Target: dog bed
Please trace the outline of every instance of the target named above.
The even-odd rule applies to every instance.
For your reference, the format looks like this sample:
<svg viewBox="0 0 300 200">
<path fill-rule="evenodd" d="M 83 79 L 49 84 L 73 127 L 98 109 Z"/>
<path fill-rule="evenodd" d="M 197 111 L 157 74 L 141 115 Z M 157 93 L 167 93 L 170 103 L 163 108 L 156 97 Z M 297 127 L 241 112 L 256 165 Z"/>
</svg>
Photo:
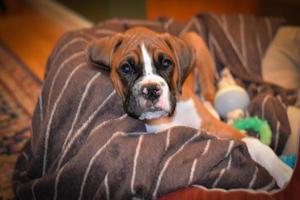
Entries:
<svg viewBox="0 0 300 200">
<path fill-rule="evenodd" d="M 114 91 L 108 74 L 92 66 L 88 61 L 87 48 L 90 43 L 102 37 L 108 36 L 128 29 L 135 26 L 144 26 L 160 32 L 168 32 L 177 35 L 185 31 L 195 31 L 206 38 L 208 42 L 216 41 L 223 36 L 213 35 L 214 28 L 218 28 L 218 16 L 210 15 L 196 17 L 186 24 L 176 22 L 171 19 L 161 19 L 157 21 L 111 20 L 100 24 L 92 28 L 68 33 L 63 36 L 54 49 L 48 61 L 45 83 L 36 108 L 32 124 L 32 139 L 26 146 L 16 165 L 13 179 L 14 189 L 18 199 L 130 199 L 134 197 L 142 199 L 155 199 L 163 195 L 181 188 L 194 187 L 232 189 L 243 188 L 261 191 L 272 191 L 278 188 L 274 180 L 265 169 L 258 165 L 250 157 L 246 147 L 241 141 L 220 139 L 208 135 L 205 131 L 184 127 L 175 127 L 154 135 L 147 134 L 143 123 L 128 116 L 123 111 L 121 101 Z M 287 92 L 273 85 L 264 83 L 257 74 L 248 70 L 248 77 L 233 58 L 232 62 L 226 63 L 245 86 L 251 94 L 251 100 L 250 113 L 261 113 L 266 119 L 270 116 L 270 123 L 274 134 L 272 138 L 272 146 L 278 153 L 282 151 L 290 130 L 286 115 L 284 103 L 288 103 Z M 268 93 L 264 96 L 257 95 L 257 91 L 266 88 L 274 93 Z M 273 34 L 281 22 L 275 20 L 271 25 Z M 217 61 L 223 58 L 219 53 L 213 53 Z M 252 17 L 246 17 L 242 20 L 249 20 L 260 21 Z M 274 94 L 278 95 L 282 94 L 283 98 L 278 98 Z M 214 48 L 218 47 L 218 43 L 214 43 Z M 211 32 L 203 27 L 210 27 Z M 279 120 L 281 126 L 276 125 Z"/>
</svg>

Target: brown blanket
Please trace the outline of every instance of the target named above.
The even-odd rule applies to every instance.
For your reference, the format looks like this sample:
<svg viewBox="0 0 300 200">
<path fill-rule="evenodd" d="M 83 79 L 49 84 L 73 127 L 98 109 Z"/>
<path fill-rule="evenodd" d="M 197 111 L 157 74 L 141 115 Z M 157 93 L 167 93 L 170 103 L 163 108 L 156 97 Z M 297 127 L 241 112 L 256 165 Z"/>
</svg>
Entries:
<svg viewBox="0 0 300 200">
<path fill-rule="evenodd" d="M 129 199 L 136 197 L 147 199 L 154 199 L 162 195 L 176 190 L 180 188 L 199 185 L 209 188 L 249 188 L 265 190 L 269 191 L 277 187 L 275 181 L 265 170 L 251 159 L 244 144 L 234 140 L 221 140 L 208 135 L 204 132 L 185 127 L 176 127 L 155 135 L 146 134 L 144 125 L 141 121 L 130 118 L 124 112 L 120 101 L 114 90 L 107 74 L 89 65 L 86 54 L 87 47 L 91 41 L 136 26 L 143 25 L 158 31 L 168 31 L 179 34 L 178 29 L 187 30 L 184 24 L 178 24 L 171 20 L 162 20 L 157 22 L 126 20 L 111 20 L 89 29 L 68 33 L 61 38 L 49 59 L 45 83 L 36 108 L 32 124 L 33 137 L 18 160 L 14 175 L 14 188 L 18 199 Z M 173 27 L 177 24 L 177 29 Z"/>
<path fill-rule="evenodd" d="M 234 75 L 239 83 L 248 90 L 251 100 L 248 110 L 250 116 L 257 116 L 268 121 L 270 125 L 273 134 L 271 146 L 279 156 L 282 152 L 291 131 L 286 112 L 286 105 L 294 103 L 297 94 L 296 91 L 283 89 L 275 85 L 263 81 L 261 73 L 261 61 L 269 45 L 276 33 L 279 26 L 283 24 L 284 20 L 276 18 L 270 18 L 256 17 L 249 15 L 238 15 L 228 16 L 227 15 L 201 15 L 197 16 L 198 21 L 202 21 L 207 28 L 206 35 L 207 41 L 213 55 L 218 66 L 227 66 Z"/>
</svg>

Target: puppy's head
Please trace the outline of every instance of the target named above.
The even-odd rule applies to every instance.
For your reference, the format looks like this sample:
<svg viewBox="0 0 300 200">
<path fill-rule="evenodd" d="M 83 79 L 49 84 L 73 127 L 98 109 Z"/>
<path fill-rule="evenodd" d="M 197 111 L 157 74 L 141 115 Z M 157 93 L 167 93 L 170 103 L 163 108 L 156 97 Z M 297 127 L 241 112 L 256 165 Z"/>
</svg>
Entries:
<svg viewBox="0 0 300 200">
<path fill-rule="evenodd" d="M 175 109 L 176 103 L 176 97 L 180 94 L 182 85 L 191 68 L 191 63 L 193 58 L 191 49 L 183 40 L 165 33 L 161 34 L 154 32 L 144 28 L 133 28 L 126 32 L 109 37 L 103 38 L 92 44 L 89 49 L 89 55 L 90 61 L 99 67 L 109 72 L 117 94 L 122 97 L 124 109 L 131 116 L 141 119 L 154 119 L 159 117 L 172 115 Z"/>
</svg>

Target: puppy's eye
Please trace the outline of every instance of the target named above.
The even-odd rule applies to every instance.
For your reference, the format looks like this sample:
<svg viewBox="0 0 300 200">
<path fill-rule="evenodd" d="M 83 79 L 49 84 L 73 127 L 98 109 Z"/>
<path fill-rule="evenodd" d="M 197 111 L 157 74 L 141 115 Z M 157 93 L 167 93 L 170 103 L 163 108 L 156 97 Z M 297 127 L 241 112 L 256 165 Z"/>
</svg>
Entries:
<svg viewBox="0 0 300 200">
<path fill-rule="evenodd" d="M 119 67 L 121 68 L 119 68 L 122 73 L 127 75 L 130 74 L 134 73 L 134 70 L 132 66 L 129 62 L 126 62 Z"/>
<path fill-rule="evenodd" d="M 171 67 L 173 64 L 173 62 L 163 54 L 162 54 L 160 55 L 159 56 L 159 63 L 160 67 L 165 69 Z"/>
</svg>

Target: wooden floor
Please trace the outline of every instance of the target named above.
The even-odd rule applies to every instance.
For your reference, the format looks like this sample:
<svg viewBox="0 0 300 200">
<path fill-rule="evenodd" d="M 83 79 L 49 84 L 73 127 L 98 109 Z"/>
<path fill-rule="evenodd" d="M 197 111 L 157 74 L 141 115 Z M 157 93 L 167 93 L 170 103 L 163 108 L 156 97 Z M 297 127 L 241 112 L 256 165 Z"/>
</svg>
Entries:
<svg viewBox="0 0 300 200">
<path fill-rule="evenodd" d="M 44 72 L 47 60 L 48 57 L 53 47 L 58 39 L 63 33 L 67 31 L 62 25 L 57 23 L 39 11 L 33 8 L 27 4 L 20 0 L 16 1 L 9 0 L 5 2 L 8 10 L 4 13 L 0 13 L 0 43 L 2 43 L 13 51 L 32 71 L 39 79 L 43 80 Z"/>
</svg>

